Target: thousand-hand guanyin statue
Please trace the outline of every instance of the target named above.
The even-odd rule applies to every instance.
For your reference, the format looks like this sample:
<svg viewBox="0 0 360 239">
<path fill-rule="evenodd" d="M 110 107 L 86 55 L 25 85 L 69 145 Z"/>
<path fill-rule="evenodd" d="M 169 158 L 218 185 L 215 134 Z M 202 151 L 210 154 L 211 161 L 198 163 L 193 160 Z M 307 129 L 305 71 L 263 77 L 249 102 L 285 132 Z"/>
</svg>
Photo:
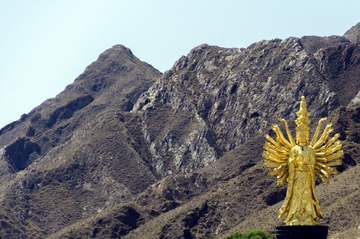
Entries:
<svg viewBox="0 0 360 239">
<path fill-rule="evenodd" d="M 285 214 L 286 218 L 284 222 L 288 225 L 318 225 L 318 219 L 323 217 L 319 205 L 315 190 L 315 174 L 324 182 L 328 183 L 329 173 L 336 174 L 339 172 L 329 166 L 342 165 L 342 160 L 331 161 L 344 155 L 342 151 L 337 151 L 342 147 L 341 142 L 337 140 L 340 134 L 337 134 L 332 138 L 326 142 L 329 135 L 333 130 L 332 124 L 328 124 L 325 128 L 319 140 L 317 140 L 322 123 L 326 118 L 320 120 L 311 142 L 309 144 L 309 127 L 310 121 L 308 118 L 310 114 L 306 108 L 305 96 L 301 96 L 300 110 L 296 113 L 297 117 L 295 121 L 296 125 L 296 142 L 292 139 L 286 120 L 280 119 L 278 120 L 284 122 L 289 141 L 286 140 L 279 127 L 274 123 L 271 128 L 276 134 L 276 140 L 272 139 L 268 134 L 264 137 L 271 142 L 265 142 L 263 157 L 272 161 L 265 160 L 264 167 L 275 167 L 275 169 L 268 174 L 271 175 L 277 175 L 278 180 L 277 184 L 280 186 L 286 181 L 288 183 L 286 197 L 282 206 L 279 211 L 279 219 Z"/>
</svg>

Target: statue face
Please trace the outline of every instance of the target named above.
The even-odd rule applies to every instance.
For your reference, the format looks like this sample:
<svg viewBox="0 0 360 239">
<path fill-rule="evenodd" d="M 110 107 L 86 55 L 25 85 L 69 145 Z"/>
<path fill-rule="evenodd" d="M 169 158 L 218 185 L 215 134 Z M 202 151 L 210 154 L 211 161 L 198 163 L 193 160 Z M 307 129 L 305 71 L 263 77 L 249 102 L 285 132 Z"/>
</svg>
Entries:
<svg viewBox="0 0 360 239">
<path fill-rule="evenodd" d="M 309 133 L 302 131 L 298 132 L 297 133 L 297 139 L 299 144 L 306 144 L 307 142 L 307 134 Z"/>
</svg>

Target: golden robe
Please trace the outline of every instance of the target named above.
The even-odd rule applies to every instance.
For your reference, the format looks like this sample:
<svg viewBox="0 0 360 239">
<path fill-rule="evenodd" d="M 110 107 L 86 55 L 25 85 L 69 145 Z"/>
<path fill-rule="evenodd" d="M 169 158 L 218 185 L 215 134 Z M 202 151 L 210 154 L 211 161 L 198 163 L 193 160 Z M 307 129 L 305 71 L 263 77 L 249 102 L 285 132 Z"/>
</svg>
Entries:
<svg viewBox="0 0 360 239">
<path fill-rule="evenodd" d="M 286 225 L 318 225 L 318 218 L 322 218 L 322 214 L 319 207 L 319 203 L 316 196 L 315 187 L 315 166 L 316 162 L 315 155 L 315 150 L 309 145 L 304 146 L 297 145 L 292 147 L 290 151 L 288 161 L 289 173 L 287 193 L 283 205 L 279 211 L 279 218 L 286 214 L 286 219 L 285 221 Z"/>
</svg>

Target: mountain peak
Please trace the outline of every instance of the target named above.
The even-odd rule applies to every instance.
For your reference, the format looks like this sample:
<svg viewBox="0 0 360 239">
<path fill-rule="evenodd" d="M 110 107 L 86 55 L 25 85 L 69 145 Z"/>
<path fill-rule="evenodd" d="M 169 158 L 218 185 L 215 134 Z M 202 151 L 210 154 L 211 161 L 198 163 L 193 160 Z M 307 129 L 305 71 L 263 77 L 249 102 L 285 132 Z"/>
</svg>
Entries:
<svg viewBox="0 0 360 239">
<path fill-rule="evenodd" d="M 356 41 L 360 40 L 360 22 L 358 23 L 354 26 L 352 27 L 347 31 L 345 33 L 343 36 L 348 39 L 352 42 L 356 42 Z"/>
</svg>

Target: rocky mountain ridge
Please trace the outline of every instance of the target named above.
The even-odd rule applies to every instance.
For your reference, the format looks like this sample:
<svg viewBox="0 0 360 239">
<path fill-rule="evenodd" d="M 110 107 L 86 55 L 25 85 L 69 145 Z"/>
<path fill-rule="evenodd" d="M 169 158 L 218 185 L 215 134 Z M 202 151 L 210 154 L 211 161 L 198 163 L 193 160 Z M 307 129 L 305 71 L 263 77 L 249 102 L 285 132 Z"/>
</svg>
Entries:
<svg viewBox="0 0 360 239">
<path fill-rule="evenodd" d="M 2 193 L 3 214 L 7 215 L 5 235 L 14 235 L 20 237 L 42 237 L 76 221 L 88 217 L 116 204 L 131 200 L 132 194 L 136 194 L 157 181 L 150 166 L 145 163 L 146 158 L 140 151 L 136 151 L 136 142 L 123 124 L 137 97 L 149 87 L 161 73 L 146 63 L 141 62 L 125 47 L 118 45 L 106 51 L 79 76 L 75 81 L 53 99 L 49 99 L 16 122 L 2 129 L 1 141 L 3 153 L 0 160 L 1 168 Z M 111 160 L 118 157 L 121 162 Z"/>
<path fill-rule="evenodd" d="M 336 131 L 342 134 L 345 156 L 341 175 L 356 174 L 358 159 L 358 102 L 360 63 L 359 42 L 354 42 L 355 29 L 348 34 L 323 38 L 311 37 L 264 40 L 245 48 L 224 48 L 202 44 L 178 60 L 170 70 L 162 74 L 148 64 L 140 61 L 125 46 L 117 45 L 101 54 L 77 79 L 55 98 L 48 100 L 21 118 L 0 130 L 0 178 L 1 186 L 0 235 L 4 237 L 13 236 L 20 238 L 121 238 L 194 238 L 223 238 L 234 228 L 262 227 L 253 218 L 259 215 L 267 216 L 283 198 L 285 189 L 276 187 L 275 180 L 265 174 L 261 157 L 264 133 L 272 134 L 269 126 L 280 118 L 286 118 L 292 128 L 301 95 L 305 95 L 313 120 L 327 116 L 337 125 Z M 340 193 L 353 199 L 358 192 L 358 188 L 350 188 Z M 333 207 L 336 198 L 324 193 L 323 199 L 330 197 L 328 208 Z M 344 217 L 351 234 L 354 219 Z M 334 236 L 340 229 L 335 225 L 331 232 Z M 263 229 L 274 233 L 269 225 Z M 346 175 L 338 178 L 344 183 Z M 333 223 L 328 216 L 325 223 Z M 271 225 L 282 223 L 275 220 Z"/>
<path fill-rule="evenodd" d="M 187 56 L 179 59 L 174 65 L 172 69 L 164 73 L 163 77 L 150 87 L 148 91 L 140 96 L 132 112 L 140 114 L 145 126 L 151 123 L 153 114 L 158 111 L 163 120 L 168 114 L 180 119 L 182 112 L 193 119 L 196 125 L 192 123 L 186 128 L 196 128 L 179 138 L 186 139 L 184 143 L 180 140 L 180 144 L 173 144 L 171 139 L 176 139 L 173 132 L 164 127 L 162 132 L 156 131 L 157 135 L 150 135 L 145 129 L 144 134 L 148 140 L 148 144 L 154 159 L 159 159 L 155 167 L 158 173 L 163 176 L 170 175 L 179 171 L 186 172 L 191 172 L 199 167 L 199 163 L 205 166 L 217 159 L 224 152 L 229 151 L 246 142 L 255 135 L 269 130 L 270 123 L 281 117 L 295 119 L 295 112 L 299 107 L 299 103 L 296 99 L 305 94 L 309 102 L 309 107 L 312 117 L 318 118 L 327 116 L 333 110 L 340 105 L 339 101 L 325 77 L 318 69 L 318 59 L 302 48 L 300 40 L 296 38 L 290 38 L 283 40 L 262 41 L 254 44 L 246 49 L 225 49 L 214 46 L 202 45 L 193 49 Z M 167 153 L 172 153 L 174 161 L 172 172 L 163 169 L 163 163 L 160 159 L 166 159 Z M 191 147 L 192 143 L 190 139 L 200 140 L 196 149 Z M 200 148 L 202 154 L 195 150 Z M 179 124 L 188 124 L 183 121 Z M 201 162 L 202 158 L 207 162 Z M 173 120 L 166 121 L 174 123 Z"/>
</svg>

